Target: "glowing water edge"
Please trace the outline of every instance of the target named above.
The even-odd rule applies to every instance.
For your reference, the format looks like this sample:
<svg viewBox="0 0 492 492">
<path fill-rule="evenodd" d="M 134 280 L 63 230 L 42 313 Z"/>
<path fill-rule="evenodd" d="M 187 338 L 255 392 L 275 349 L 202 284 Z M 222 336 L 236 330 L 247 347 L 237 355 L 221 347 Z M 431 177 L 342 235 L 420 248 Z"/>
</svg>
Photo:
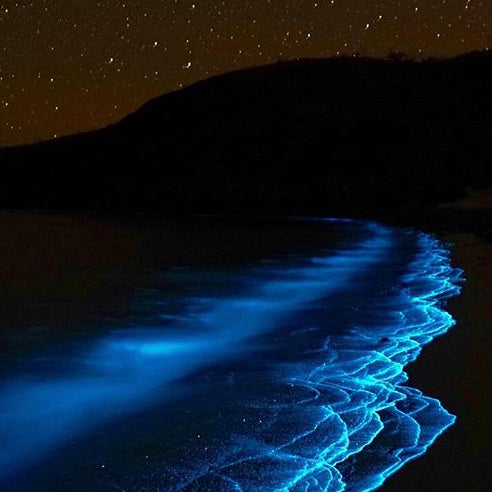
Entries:
<svg viewBox="0 0 492 492">
<path fill-rule="evenodd" d="M 1 490 L 100 491 L 366 491 L 375 489 L 408 461 L 423 453 L 455 419 L 437 401 L 406 385 L 405 365 L 416 359 L 422 347 L 454 325 L 452 317 L 442 308 L 444 300 L 458 293 L 461 272 L 451 266 L 446 248 L 431 236 L 365 222 L 320 219 L 320 227 L 338 227 L 349 232 L 343 246 L 322 251 L 314 257 L 300 257 L 261 263 L 236 272 L 232 292 L 181 298 L 179 312 L 169 313 L 155 294 L 143 292 L 138 301 L 151 306 L 159 323 L 115 329 L 71 348 L 51 360 L 33 361 L 33 372 L 2 378 L 0 390 L 0 486 Z"/>
</svg>

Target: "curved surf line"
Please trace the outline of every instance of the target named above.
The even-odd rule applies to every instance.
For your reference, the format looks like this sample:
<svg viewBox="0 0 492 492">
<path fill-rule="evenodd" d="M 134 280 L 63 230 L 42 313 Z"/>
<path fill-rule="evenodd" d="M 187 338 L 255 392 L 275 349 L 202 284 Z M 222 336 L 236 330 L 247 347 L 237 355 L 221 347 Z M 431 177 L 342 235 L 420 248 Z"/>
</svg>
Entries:
<svg viewBox="0 0 492 492">
<path fill-rule="evenodd" d="M 238 434 L 235 441 L 238 448 L 229 458 L 223 456 L 201 473 L 177 485 L 171 490 L 200 490 L 211 476 L 224 480 L 216 490 L 256 491 L 365 492 L 376 489 L 407 462 L 423 454 L 444 431 L 455 422 L 455 417 L 447 412 L 436 399 L 425 396 L 418 390 L 405 385 L 407 375 L 404 369 L 407 364 L 416 359 L 423 346 L 444 333 L 454 324 L 453 317 L 442 308 L 444 300 L 459 293 L 462 271 L 451 266 L 448 251 L 430 235 L 417 234 L 418 252 L 400 281 L 398 290 L 390 296 L 386 307 L 392 315 L 392 321 L 378 325 L 354 327 L 351 331 L 328 339 L 320 350 L 315 351 L 319 364 L 312 368 L 313 361 L 284 367 L 283 380 L 295 389 L 306 389 L 311 396 L 285 403 L 266 402 L 250 405 L 250 409 L 262 411 L 273 416 L 269 419 L 263 416 L 259 422 L 269 422 L 255 430 L 253 439 Z M 309 336 L 312 330 L 298 330 L 296 334 Z"/>
<path fill-rule="evenodd" d="M 172 383 L 206 365 L 231 356 L 239 350 L 244 350 L 244 342 L 262 333 L 275 329 L 280 321 L 306 304 L 349 286 L 353 278 L 378 261 L 382 251 L 391 249 L 393 232 L 386 228 L 370 222 L 360 225 L 372 234 L 370 238 L 330 256 L 316 258 L 302 266 L 277 271 L 267 270 L 277 279 L 261 281 L 241 297 L 200 299 L 198 313 L 177 324 L 193 324 L 200 335 L 170 336 L 168 330 L 138 328 L 116 331 L 97 341 L 63 368 L 61 376 L 39 374 L 20 377 L 3 382 L 0 392 L 0 434 L 2 441 L 0 452 L 0 475 L 5 477 L 35 462 L 45 458 L 45 454 L 102 422 L 148 406 L 171 390 Z"/>
</svg>

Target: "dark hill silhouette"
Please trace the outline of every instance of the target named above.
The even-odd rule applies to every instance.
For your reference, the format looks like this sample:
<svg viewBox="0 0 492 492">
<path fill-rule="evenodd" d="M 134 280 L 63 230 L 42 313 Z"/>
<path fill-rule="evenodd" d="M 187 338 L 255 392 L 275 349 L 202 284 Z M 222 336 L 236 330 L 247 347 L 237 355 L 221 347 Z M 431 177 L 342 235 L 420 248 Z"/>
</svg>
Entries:
<svg viewBox="0 0 492 492">
<path fill-rule="evenodd" d="M 365 214 L 375 211 L 429 205 L 461 197 L 467 189 L 490 185 L 492 170 L 492 92 L 491 87 L 492 53 L 484 52 L 465 55 L 450 60 L 421 62 L 356 58 L 341 58 L 287 62 L 220 75 L 151 101 L 115 125 L 96 131 L 33 145 L 0 150 L 1 188 L 0 207 L 77 210 L 150 210 L 160 212 L 209 212 Z"/>
</svg>

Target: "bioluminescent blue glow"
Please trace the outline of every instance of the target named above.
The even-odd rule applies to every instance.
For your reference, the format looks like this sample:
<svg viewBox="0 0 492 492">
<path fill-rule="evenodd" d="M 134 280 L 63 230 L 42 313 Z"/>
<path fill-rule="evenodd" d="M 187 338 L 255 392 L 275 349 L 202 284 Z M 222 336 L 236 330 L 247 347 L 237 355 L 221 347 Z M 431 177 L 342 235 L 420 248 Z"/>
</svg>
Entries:
<svg viewBox="0 0 492 492">
<path fill-rule="evenodd" d="M 217 414 L 199 426 L 200 434 L 184 439 L 169 453 L 153 461 L 151 470 L 142 470 L 135 486 L 124 482 L 124 478 L 113 477 L 112 482 L 119 490 L 316 491 L 368 491 L 376 488 L 409 460 L 423 453 L 455 419 L 435 400 L 406 385 L 405 365 L 415 359 L 424 345 L 453 326 L 453 319 L 442 307 L 442 301 L 459 292 L 460 271 L 451 267 L 446 249 L 429 235 L 387 228 L 373 223 L 347 222 L 347 228 L 363 231 L 362 238 L 335 251 L 291 262 L 257 266 L 240 279 L 244 289 L 240 294 L 186 299 L 186 312 L 174 317 L 162 312 L 163 326 L 117 329 L 89 343 L 60 364 L 56 375 L 41 366 L 35 376 L 11 377 L 0 386 L 0 481 L 44 459 L 70 440 L 89 433 L 96 426 L 154 406 L 177 405 L 180 398 L 193 398 L 186 380 L 213 367 L 225 367 L 223 376 L 199 385 L 200 396 L 215 390 L 219 396 L 205 403 Z M 163 432 L 176 433 L 171 427 Z"/>
</svg>

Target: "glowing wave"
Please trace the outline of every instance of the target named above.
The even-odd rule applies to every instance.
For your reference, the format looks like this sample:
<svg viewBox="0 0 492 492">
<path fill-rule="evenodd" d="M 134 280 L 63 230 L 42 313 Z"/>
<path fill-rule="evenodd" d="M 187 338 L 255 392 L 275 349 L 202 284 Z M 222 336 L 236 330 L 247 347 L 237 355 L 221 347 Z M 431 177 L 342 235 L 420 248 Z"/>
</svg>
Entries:
<svg viewBox="0 0 492 492">
<path fill-rule="evenodd" d="M 265 267 L 248 277 L 249 290 L 242 296 L 189 300 L 189 312 L 172 320 L 172 326 L 114 331 L 66 362 L 60 377 L 45 370 L 35 377 L 25 377 L 4 382 L 0 390 L 0 477 L 38 460 L 70 438 L 87 431 L 96 424 L 172 398 L 184 390 L 178 381 L 202 368 L 267 348 L 282 333 L 277 351 L 286 351 L 282 360 L 253 370 L 254 380 L 235 380 L 234 397 L 210 427 L 211 433 L 183 446 L 179 465 L 169 460 L 151 471 L 154 485 L 123 490 L 163 490 L 272 491 L 366 491 L 374 489 L 406 462 L 419 455 L 455 420 L 436 400 L 422 395 L 419 391 L 405 386 L 404 366 L 416 358 L 423 345 L 447 330 L 454 321 L 440 306 L 442 300 L 458 292 L 459 271 L 450 267 L 447 253 L 437 241 L 426 235 L 397 231 L 374 224 L 353 223 L 370 237 L 333 254 L 322 255 L 289 268 Z M 406 248 L 417 252 L 409 264 L 400 258 L 407 270 L 390 289 L 375 293 L 365 306 L 361 301 L 347 317 L 360 321 L 347 329 L 329 330 L 322 309 L 331 296 L 368 287 L 362 279 L 395 271 L 395 253 Z M 290 320 L 305 317 L 314 321 L 289 325 Z M 151 483 L 142 475 L 142 484 Z"/>
<path fill-rule="evenodd" d="M 381 292 L 377 306 L 372 298 L 359 317 L 363 319 L 374 309 L 385 315 L 386 320 L 375 319 L 372 324 L 353 326 L 350 330 L 328 338 L 317 349 L 317 343 L 323 339 L 324 326 L 292 332 L 296 346 L 304 348 L 302 360 L 284 366 L 273 392 L 266 391 L 256 403 L 244 401 L 234 409 L 255 424 L 253 429 L 236 435 L 233 446 L 220 454 L 208 467 L 198 466 L 193 477 L 175 485 L 175 490 L 295 491 L 369 491 L 378 487 L 408 461 L 422 454 L 456 418 L 441 407 L 439 400 L 424 396 L 419 390 L 403 385 L 408 379 L 403 367 L 418 356 L 422 346 L 448 330 L 454 323 L 452 317 L 440 307 L 441 301 L 458 293 L 461 271 L 450 266 L 447 253 L 439 243 L 427 235 L 418 235 L 418 253 L 394 290 Z M 392 264 L 391 256 L 387 264 Z"/>
</svg>

